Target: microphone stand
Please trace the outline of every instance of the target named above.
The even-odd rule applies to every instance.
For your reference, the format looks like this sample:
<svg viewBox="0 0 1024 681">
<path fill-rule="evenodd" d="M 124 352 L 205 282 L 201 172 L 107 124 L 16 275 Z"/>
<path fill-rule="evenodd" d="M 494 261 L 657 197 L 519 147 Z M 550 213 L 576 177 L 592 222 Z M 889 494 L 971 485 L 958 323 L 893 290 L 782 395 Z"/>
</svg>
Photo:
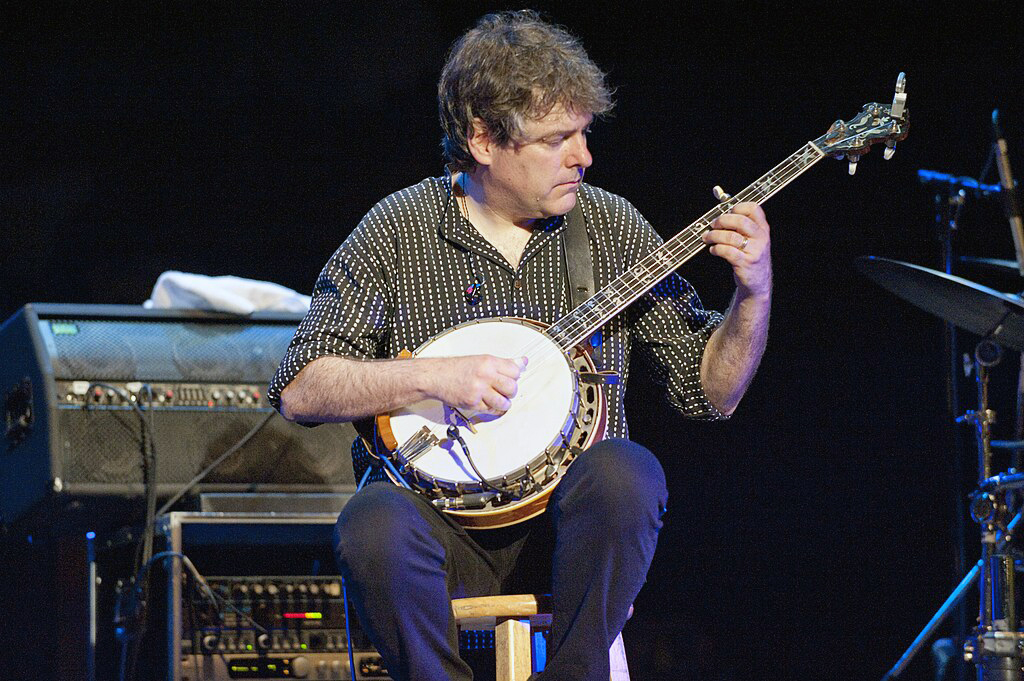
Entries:
<svg viewBox="0 0 1024 681">
<path fill-rule="evenodd" d="M 952 488 L 954 557 L 953 575 L 963 575 L 967 567 L 967 526 L 963 504 L 964 453 L 966 449 L 961 429 L 953 428 L 949 433 L 953 455 Z M 941 244 L 942 272 L 953 274 L 954 249 L 953 238 L 958 229 L 958 222 L 966 202 L 967 192 L 961 187 L 956 192 L 951 185 L 935 195 L 937 237 Z M 947 412 L 952 421 L 962 413 L 960 393 L 960 375 L 964 368 L 963 361 L 959 355 L 956 326 L 946 321 L 943 326 L 943 347 L 947 362 L 946 383 Z M 955 647 L 963 644 L 967 638 L 968 626 L 966 606 L 958 596 L 953 602 L 946 601 L 950 607 L 955 606 L 954 633 Z M 955 655 L 952 662 L 956 670 L 956 681 L 965 681 L 966 665 Z M 963 581 L 953 593 L 962 596 L 961 589 L 966 588 Z"/>
</svg>

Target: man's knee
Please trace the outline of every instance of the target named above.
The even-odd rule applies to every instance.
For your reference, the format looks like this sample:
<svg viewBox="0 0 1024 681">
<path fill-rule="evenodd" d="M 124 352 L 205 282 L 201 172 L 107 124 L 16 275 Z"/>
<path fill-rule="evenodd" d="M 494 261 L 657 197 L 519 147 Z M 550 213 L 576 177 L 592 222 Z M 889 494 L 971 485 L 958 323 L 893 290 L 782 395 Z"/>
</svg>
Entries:
<svg viewBox="0 0 1024 681">
<path fill-rule="evenodd" d="M 613 438 L 599 442 L 581 454 L 570 466 L 556 493 L 562 491 L 564 495 L 580 495 L 589 507 L 597 509 L 603 513 L 630 511 L 654 505 L 661 508 L 668 502 L 664 470 L 657 459 L 648 449 L 631 441 Z"/>
<path fill-rule="evenodd" d="M 444 555 L 440 543 L 432 536 L 429 522 L 422 516 L 423 510 L 408 491 L 387 483 L 374 483 L 357 492 L 341 511 L 334 533 L 336 558 L 343 573 L 356 577 L 367 571 L 378 574 L 392 568 L 399 569 L 406 557 L 425 551 L 430 555 Z"/>
</svg>

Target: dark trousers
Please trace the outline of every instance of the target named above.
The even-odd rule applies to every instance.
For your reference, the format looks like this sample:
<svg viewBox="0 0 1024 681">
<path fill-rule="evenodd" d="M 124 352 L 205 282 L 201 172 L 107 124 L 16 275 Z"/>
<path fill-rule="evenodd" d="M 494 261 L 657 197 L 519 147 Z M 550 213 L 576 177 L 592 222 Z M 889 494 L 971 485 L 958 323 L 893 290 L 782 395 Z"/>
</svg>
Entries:
<svg viewBox="0 0 1024 681">
<path fill-rule="evenodd" d="M 554 491 L 545 514 L 502 530 L 465 530 L 419 495 L 389 483 L 374 483 L 359 491 L 342 510 L 335 532 L 337 561 L 361 622 L 395 681 L 469 681 L 473 674 L 458 654 L 457 632 L 449 601 L 454 598 L 512 593 L 552 593 L 553 620 L 543 681 L 607 681 L 609 674 L 608 648 L 625 624 L 630 606 L 641 587 L 652 559 L 667 500 L 664 472 L 656 459 L 647 449 L 626 440 L 612 439 L 595 444 L 573 462 Z"/>
</svg>

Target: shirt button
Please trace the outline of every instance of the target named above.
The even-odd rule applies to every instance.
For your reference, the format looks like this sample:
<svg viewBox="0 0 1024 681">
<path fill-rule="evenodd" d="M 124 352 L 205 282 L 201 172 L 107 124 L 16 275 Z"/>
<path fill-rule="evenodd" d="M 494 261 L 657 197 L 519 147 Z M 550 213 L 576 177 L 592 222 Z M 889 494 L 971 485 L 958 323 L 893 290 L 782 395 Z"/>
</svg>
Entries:
<svg viewBox="0 0 1024 681">
<path fill-rule="evenodd" d="M 523 288 L 522 278 L 518 278 L 514 280 L 513 284 L 514 288 L 518 290 Z"/>
</svg>

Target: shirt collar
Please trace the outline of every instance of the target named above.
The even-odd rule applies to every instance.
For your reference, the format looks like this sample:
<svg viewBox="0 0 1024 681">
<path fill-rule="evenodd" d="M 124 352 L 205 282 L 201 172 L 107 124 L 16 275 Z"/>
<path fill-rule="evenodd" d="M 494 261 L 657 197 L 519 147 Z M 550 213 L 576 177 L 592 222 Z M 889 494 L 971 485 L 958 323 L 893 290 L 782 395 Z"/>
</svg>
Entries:
<svg viewBox="0 0 1024 681">
<path fill-rule="evenodd" d="M 439 227 L 442 237 L 474 253 L 484 256 L 506 269 L 512 271 L 508 262 L 476 229 L 471 223 L 462 216 L 453 188 L 452 175 L 447 166 L 445 175 L 441 180 L 445 208 Z M 554 216 L 545 220 L 534 228 L 520 261 L 520 268 L 540 251 L 547 242 L 565 230 L 566 224 L 565 216 Z"/>
</svg>

